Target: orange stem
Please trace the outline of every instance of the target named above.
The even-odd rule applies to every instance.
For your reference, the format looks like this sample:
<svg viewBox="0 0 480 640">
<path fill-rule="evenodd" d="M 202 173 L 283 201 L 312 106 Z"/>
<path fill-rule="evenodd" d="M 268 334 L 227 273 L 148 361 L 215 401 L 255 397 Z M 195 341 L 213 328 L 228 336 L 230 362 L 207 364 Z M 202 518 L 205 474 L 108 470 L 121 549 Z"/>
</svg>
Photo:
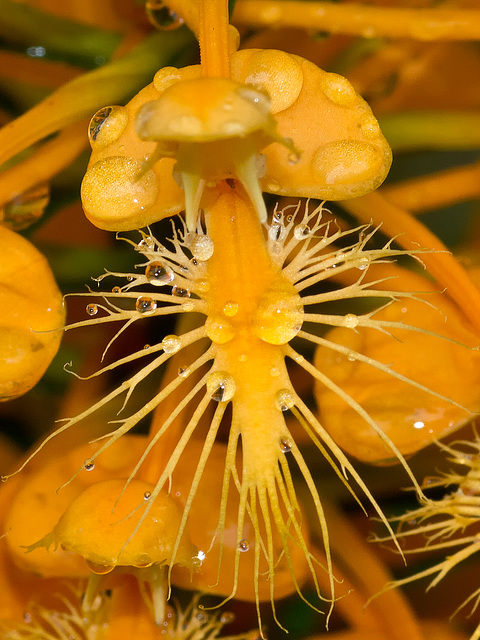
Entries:
<svg viewBox="0 0 480 640">
<path fill-rule="evenodd" d="M 425 41 L 442 40 L 480 40 L 480 11 L 475 9 L 414 8 L 400 7 L 378 7 L 355 3 L 307 2 L 300 0 L 285 0 L 281 2 L 270 0 L 241 0 L 236 4 L 233 18 L 235 23 L 241 23 L 253 26 L 268 26 L 277 28 L 286 26 L 368 37 L 408 38 Z"/>
<path fill-rule="evenodd" d="M 412 213 L 419 213 L 464 201 L 472 200 L 480 197 L 480 161 L 472 164 L 457 168 L 444 170 L 430 175 L 412 178 L 393 185 L 383 187 L 380 192 L 391 204 L 404 207 Z"/>
<path fill-rule="evenodd" d="M 215 76 L 230 77 L 229 25 L 228 4 L 226 0 L 202 0 L 199 5 L 199 34 L 198 36 L 201 54 L 201 62 L 203 75 L 208 76 Z"/>
<path fill-rule="evenodd" d="M 391 237 L 395 237 L 395 242 L 407 250 L 420 248 L 433 249 L 433 253 L 426 253 L 422 255 L 422 260 L 428 270 L 440 286 L 445 287 L 447 293 L 455 302 L 476 329 L 480 332 L 480 291 L 474 284 L 465 270 L 445 246 L 426 226 L 416 219 L 407 211 L 392 204 L 377 191 L 349 201 L 343 201 L 341 205 L 363 223 L 381 224 L 382 232 Z"/>
<path fill-rule="evenodd" d="M 331 538 L 331 544 L 334 555 L 340 558 L 340 563 L 353 578 L 354 587 L 361 590 L 366 600 L 373 597 L 382 590 L 391 577 L 374 552 L 371 546 L 366 543 L 344 515 L 332 504 L 324 505 L 329 526 L 333 534 Z M 368 605 L 385 634 L 391 640 L 424 640 L 424 636 L 416 619 L 406 599 L 399 590 L 391 590 L 372 600 Z"/>
</svg>

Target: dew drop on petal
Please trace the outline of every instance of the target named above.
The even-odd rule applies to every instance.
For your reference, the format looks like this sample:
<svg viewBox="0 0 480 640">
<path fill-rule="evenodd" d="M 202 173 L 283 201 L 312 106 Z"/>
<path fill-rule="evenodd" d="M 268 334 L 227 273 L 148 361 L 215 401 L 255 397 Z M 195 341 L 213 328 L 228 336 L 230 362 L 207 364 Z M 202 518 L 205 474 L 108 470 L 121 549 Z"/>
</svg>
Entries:
<svg viewBox="0 0 480 640">
<path fill-rule="evenodd" d="M 359 320 L 358 316 L 352 313 L 350 313 L 345 315 L 343 321 L 343 325 L 348 328 L 353 329 L 357 327 L 359 322 Z"/>
<path fill-rule="evenodd" d="M 114 570 L 114 565 L 110 565 L 95 563 L 86 559 L 85 561 L 90 570 L 94 573 L 98 575 L 104 575 L 109 573 Z"/>
<path fill-rule="evenodd" d="M 232 612 L 225 612 L 220 615 L 220 622 L 223 624 L 228 624 L 234 621 L 235 619 L 235 614 Z"/>
<path fill-rule="evenodd" d="M 147 266 L 145 271 L 145 275 L 149 283 L 155 286 L 161 286 L 169 283 L 173 281 L 174 277 L 174 273 L 172 269 L 166 264 L 159 261 L 155 261 L 157 262 L 152 262 Z"/>
<path fill-rule="evenodd" d="M 178 376 L 182 377 L 186 377 L 189 375 L 190 371 L 188 367 L 186 366 L 182 366 L 178 368 Z"/>
<path fill-rule="evenodd" d="M 96 304 L 90 303 L 86 306 L 86 311 L 88 315 L 93 316 L 97 314 L 98 312 L 98 308 Z"/>
<path fill-rule="evenodd" d="M 246 552 L 249 550 L 250 546 L 250 544 L 248 540 L 244 538 L 245 539 L 240 540 L 240 541 L 237 546 L 237 547 L 241 553 Z"/>
<path fill-rule="evenodd" d="M 294 231 L 294 235 L 295 239 L 300 240 L 307 238 L 310 234 L 311 230 L 309 226 L 305 224 L 300 224 L 295 226 Z"/>
<path fill-rule="evenodd" d="M 154 251 L 155 247 L 155 241 L 153 237 L 149 236 L 144 236 L 138 243 L 135 247 L 137 251 L 142 252 Z"/>
<path fill-rule="evenodd" d="M 205 261 L 209 259 L 213 254 L 214 250 L 214 245 L 212 239 L 207 235 L 195 234 L 190 243 L 189 247 L 194 257 L 195 258 L 200 261 Z"/>
<path fill-rule="evenodd" d="M 168 335 L 163 338 L 161 345 L 165 353 L 170 354 L 176 353 L 180 350 L 181 346 L 181 341 L 178 336 L 171 334 L 173 335 Z"/>
<path fill-rule="evenodd" d="M 86 460 L 84 463 L 84 469 L 87 471 L 92 471 L 95 467 L 95 463 L 89 460 Z"/>
<path fill-rule="evenodd" d="M 88 136 L 92 148 L 102 147 L 111 144 L 119 138 L 127 126 L 128 120 L 128 112 L 125 107 L 117 106 L 108 106 L 97 111 L 90 121 L 88 129 Z"/>
<path fill-rule="evenodd" d="M 224 344 L 232 340 L 236 333 L 235 327 L 222 315 L 214 315 L 212 316 L 208 316 L 205 322 L 205 328 L 207 336 L 216 344 Z"/>
<path fill-rule="evenodd" d="M 136 311 L 142 314 L 146 314 L 153 313 L 157 307 L 157 303 L 151 298 L 145 296 L 141 296 L 136 300 L 135 307 Z"/>
<path fill-rule="evenodd" d="M 292 408 L 295 404 L 295 399 L 293 393 L 288 389 L 281 389 L 276 393 L 275 398 L 275 405 L 280 411 L 284 412 Z"/>
<path fill-rule="evenodd" d="M 112 288 L 112 293 L 117 294 L 121 293 L 122 291 L 120 287 L 118 286 L 116 286 Z"/>
<path fill-rule="evenodd" d="M 213 400 L 217 402 L 228 402 L 234 395 L 236 388 L 235 382 L 232 376 L 226 371 L 215 371 L 208 376 L 206 384 L 207 390 Z"/>
<path fill-rule="evenodd" d="M 151 492 L 149 491 L 145 491 L 143 496 L 144 498 L 144 500 L 148 500 L 151 496 Z"/>
<path fill-rule="evenodd" d="M 149 21 L 154 27 L 160 30 L 172 30 L 176 29 L 182 25 L 184 21 L 177 13 L 169 9 L 169 7 L 160 0 L 147 0 L 145 7 L 146 14 Z"/>
<path fill-rule="evenodd" d="M 2 212 L 0 208 L 0 214 L 2 218 L 2 224 L 15 231 L 23 230 L 41 218 L 50 200 L 50 189 L 47 183 L 34 187 L 16 196 L 7 202 L 4 207 Z"/>
<path fill-rule="evenodd" d="M 355 362 L 356 360 L 356 355 L 353 353 L 349 353 L 347 357 L 348 361 L 351 362 Z"/>
<path fill-rule="evenodd" d="M 238 302 L 232 301 L 227 301 L 224 306 L 223 308 L 223 312 L 227 317 L 231 317 L 235 316 L 238 312 L 239 306 Z"/>
<path fill-rule="evenodd" d="M 279 280 L 271 285 L 260 299 L 252 321 L 252 328 L 255 335 L 267 343 L 278 345 L 286 344 L 296 336 L 303 324 L 303 309 L 301 298 L 291 283 L 285 280 Z"/>
<path fill-rule="evenodd" d="M 290 440 L 286 438 L 280 438 L 279 445 L 280 443 L 280 448 L 283 453 L 287 453 L 291 451 L 292 447 L 292 444 Z"/>
<path fill-rule="evenodd" d="M 190 298 L 191 294 L 190 290 L 187 289 L 176 285 L 172 288 L 172 295 L 176 297 L 185 298 Z"/>
</svg>

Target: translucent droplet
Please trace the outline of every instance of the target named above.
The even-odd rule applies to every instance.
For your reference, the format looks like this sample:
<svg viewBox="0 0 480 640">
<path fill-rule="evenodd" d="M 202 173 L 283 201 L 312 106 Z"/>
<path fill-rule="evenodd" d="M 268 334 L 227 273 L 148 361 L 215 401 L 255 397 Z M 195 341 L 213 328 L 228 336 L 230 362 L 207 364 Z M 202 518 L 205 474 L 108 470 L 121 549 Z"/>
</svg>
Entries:
<svg viewBox="0 0 480 640">
<path fill-rule="evenodd" d="M 165 353 L 171 354 L 175 353 L 179 351 L 181 347 L 181 341 L 178 336 L 171 334 L 173 335 L 168 335 L 164 337 L 161 344 L 163 349 Z"/>
<path fill-rule="evenodd" d="M 190 372 L 189 367 L 185 366 L 182 366 L 178 368 L 178 376 L 182 377 L 186 377 L 188 376 Z"/>
<path fill-rule="evenodd" d="M 238 302 L 232 301 L 227 301 L 224 306 L 223 309 L 223 313 L 228 317 L 232 317 L 236 315 L 238 311 L 239 307 L 239 306 Z"/>
<path fill-rule="evenodd" d="M 349 362 L 353 362 L 356 361 L 356 357 L 354 353 L 349 353 L 347 357 L 347 358 Z"/>
<path fill-rule="evenodd" d="M 228 624 L 234 621 L 235 619 L 235 614 L 232 612 L 225 612 L 220 615 L 220 622 L 223 624 Z"/>
<path fill-rule="evenodd" d="M 365 270 L 368 267 L 369 263 L 370 262 L 368 257 L 362 257 L 359 261 L 357 268 L 361 270 Z"/>
<path fill-rule="evenodd" d="M 161 286 L 169 283 L 173 281 L 174 277 L 174 273 L 172 269 L 168 265 L 158 261 L 150 263 L 147 267 L 146 266 L 145 275 L 149 283 L 155 286 Z"/>
<path fill-rule="evenodd" d="M 237 546 L 240 552 L 246 552 L 249 550 L 250 546 L 249 541 L 245 538 L 241 540 L 240 541 Z"/>
<path fill-rule="evenodd" d="M 3 212 L 0 212 L 0 218 L 4 225 L 15 231 L 23 230 L 41 218 L 50 200 L 50 190 L 48 185 L 44 184 L 32 188 L 10 200 L 4 205 Z"/>
<path fill-rule="evenodd" d="M 235 327 L 222 315 L 214 315 L 212 316 L 208 316 L 205 322 L 205 328 L 207 336 L 216 344 L 224 344 L 232 340 L 236 333 Z"/>
<path fill-rule="evenodd" d="M 193 238 L 190 243 L 189 247 L 194 257 L 195 258 L 200 261 L 205 261 L 209 259 L 213 254 L 214 250 L 214 245 L 212 239 L 207 235 L 195 234 Z"/>
<path fill-rule="evenodd" d="M 104 575 L 109 573 L 114 570 L 114 566 L 110 565 L 95 563 L 88 560 L 85 560 L 86 563 L 90 570 L 94 573 L 98 575 Z"/>
<path fill-rule="evenodd" d="M 92 148 L 109 145 L 118 139 L 126 128 L 128 121 L 128 112 L 125 107 L 117 106 L 108 106 L 101 109 L 94 115 L 90 121 L 88 129 L 88 136 Z"/>
<path fill-rule="evenodd" d="M 270 371 L 270 375 L 275 378 L 275 377 L 279 377 L 280 373 L 280 370 L 276 367 L 272 367 Z"/>
<path fill-rule="evenodd" d="M 136 300 L 135 307 L 136 311 L 140 313 L 145 314 L 153 313 L 157 307 L 157 303 L 151 298 L 145 296 L 141 296 Z"/>
<path fill-rule="evenodd" d="M 290 440 L 286 438 L 281 438 L 279 442 L 281 450 L 283 453 L 287 453 L 291 451 L 292 447 L 292 444 Z"/>
<path fill-rule="evenodd" d="M 285 279 L 279 277 L 261 297 L 252 321 L 252 328 L 256 336 L 270 344 L 281 345 L 287 343 L 295 337 L 300 330 L 303 323 L 303 308 L 300 296 L 293 285 Z"/>
<path fill-rule="evenodd" d="M 295 226 L 294 231 L 294 236 L 297 240 L 301 240 L 306 238 L 310 235 L 311 231 L 310 227 L 306 224 L 300 224 Z"/>
<path fill-rule="evenodd" d="M 121 288 L 118 286 L 116 286 L 112 288 L 112 293 L 118 294 L 122 292 Z"/>
<path fill-rule="evenodd" d="M 295 404 L 295 400 L 294 396 L 290 390 L 286 389 L 281 389 L 276 393 L 275 398 L 275 405 L 280 411 L 284 412 L 292 408 Z"/>
<path fill-rule="evenodd" d="M 268 233 L 269 239 L 273 242 L 277 242 L 283 240 L 286 236 L 287 232 L 283 224 L 279 223 L 274 223 L 269 227 Z"/>
<path fill-rule="evenodd" d="M 149 251 L 153 251 L 155 248 L 155 241 L 153 237 L 149 236 L 144 236 L 138 243 L 136 247 L 136 250 L 142 252 Z"/>
<path fill-rule="evenodd" d="M 359 319 L 357 315 L 350 313 L 351 314 L 346 314 L 343 320 L 343 324 L 345 327 L 353 329 L 357 327 L 359 322 Z"/>
<path fill-rule="evenodd" d="M 207 391 L 210 395 L 212 399 L 218 402 L 228 402 L 234 395 L 236 388 L 235 382 L 232 376 L 226 371 L 215 371 L 208 376 L 206 385 Z"/>
<path fill-rule="evenodd" d="M 202 279 L 197 281 L 196 282 L 196 289 L 201 293 L 205 293 L 209 291 L 210 289 L 210 284 L 208 280 Z"/>
<path fill-rule="evenodd" d="M 93 303 L 89 303 L 86 307 L 86 311 L 88 315 L 93 316 L 97 314 L 98 313 L 98 309 L 97 305 Z"/>
<path fill-rule="evenodd" d="M 143 348 L 145 350 L 149 350 L 151 347 L 151 345 L 149 344 L 145 344 Z"/>
<path fill-rule="evenodd" d="M 144 500 L 148 500 L 151 496 L 151 492 L 149 491 L 145 491 L 144 494 Z"/>
<path fill-rule="evenodd" d="M 127 276 L 127 281 L 129 282 L 133 282 L 135 279 L 135 277 L 131 275 Z"/>
<path fill-rule="evenodd" d="M 176 285 L 172 288 L 172 295 L 178 297 L 184 298 L 188 298 L 191 296 L 191 292 L 187 289 Z"/>
<path fill-rule="evenodd" d="M 84 469 L 87 471 L 92 471 L 95 467 L 95 466 L 94 462 L 88 460 L 84 462 Z"/>
<path fill-rule="evenodd" d="M 175 12 L 170 10 L 161 0 L 147 0 L 145 7 L 147 17 L 150 23 L 156 28 L 160 30 L 171 30 L 176 29 L 182 25 L 184 21 L 183 18 L 179 17 Z"/>
<path fill-rule="evenodd" d="M 291 152 L 288 156 L 288 164 L 292 166 L 298 164 L 301 158 L 301 153 L 297 152 Z"/>
</svg>

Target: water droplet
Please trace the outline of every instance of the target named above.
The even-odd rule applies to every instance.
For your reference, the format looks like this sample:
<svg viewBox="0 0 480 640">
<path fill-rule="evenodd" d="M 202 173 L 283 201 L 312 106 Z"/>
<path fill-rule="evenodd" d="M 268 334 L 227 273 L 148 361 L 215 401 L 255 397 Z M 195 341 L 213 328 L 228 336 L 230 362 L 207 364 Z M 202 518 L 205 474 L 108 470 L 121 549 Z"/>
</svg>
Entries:
<svg viewBox="0 0 480 640">
<path fill-rule="evenodd" d="M 212 239 L 207 235 L 194 234 L 194 236 L 189 245 L 189 247 L 194 257 L 195 258 L 200 261 L 205 261 L 209 259 L 213 254 L 214 250 L 214 245 Z"/>
<path fill-rule="evenodd" d="M 145 7 L 147 17 L 150 23 L 156 28 L 160 30 L 172 30 L 181 26 L 184 22 L 183 18 L 179 17 L 175 12 L 170 10 L 161 0 L 147 0 Z"/>
<path fill-rule="evenodd" d="M 84 463 L 84 468 L 86 471 L 90 471 L 94 470 L 95 466 L 94 462 L 87 460 Z"/>
<path fill-rule="evenodd" d="M 349 353 L 347 357 L 348 361 L 351 362 L 355 362 L 356 360 L 356 355 L 353 353 Z"/>
<path fill-rule="evenodd" d="M 234 301 L 227 301 L 224 306 L 223 309 L 223 313 L 228 317 L 232 317 L 236 315 L 238 311 L 239 307 L 238 303 Z"/>
<path fill-rule="evenodd" d="M 118 286 L 116 286 L 112 288 L 112 293 L 117 294 L 121 293 L 122 291 L 120 287 Z"/>
<path fill-rule="evenodd" d="M 147 266 L 145 271 L 145 275 L 149 283 L 155 286 L 161 286 L 169 283 L 173 281 L 174 277 L 174 273 L 170 266 L 159 261 L 155 261 L 157 262 L 152 262 Z"/>
<path fill-rule="evenodd" d="M 234 395 L 236 388 L 235 382 L 232 376 L 226 371 L 215 371 L 208 376 L 206 385 L 208 394 L 210 394 L 211 398 L 217 402 L 228 402 Z"/>
<path fill-rule="evenodd" d="M 281 452 L 286 453 L 290 452 L 292 448 L 292 444 L 290 440 L 286 438 L 281 438 L 279 442 L 280 444 Z"/>
<path fill-rule="evenodd" d="M 237 547 L 241 553 L 246 552 L 249 550 L 250 546 L 249 541 L 245 538 L 241 540 L 240 541 L 237 546 Z"/>
<path fill-rule="evenodd" d="M 278 242 L 283 240 L 286 236 L 287 232 L 283 224 L 279 223 L 275 223 L 270 226 L 268 231 L 268 235 L 269 239 L 273 242 Z"/>
<path fill-rule="evenodd" d="M 97 305 L 93 303 L 89 303 L 86 307 L 86 311 L 88 315 L 93 316 L 97 314 L 98 313 L 98 309 Z"/>
<path fill-rule="evenodd" d="M 178 336 L 171 334 L 173 335 L 168 335 L 164 337 L 161 344 L 163 349 L 165 353 L 170 354 L 176 353 L 180 350 L 181 346 L 181 341 Z"/>
<path fill-rule="evenodd" d="M 360 270 L 365 270 L 368 266 L 370 261 L 368 257 L 362 257 L 359 261 L 357 267 Z"/>
<path fill-rule="evenodd" d="M 208 280 L 202 279 L 197 281 L 196 282 L 196 289 L 201 293 L 205 293 L 209 291 L 210 289 L 210 284 Z"/>
<path fill-rule="evenodd" d="M 172 288 L 172 295 L 178 297 L 184 298 L 188 298 L 191 296 L 191 292 L 187 289 L 176 285 Z"/>
<path fill-rule="evenodd" d="M 208 316 L 205 322 L 205 328 L 207 336 L 216 344 L 224 344 L 230 341 L 235 335 L 236 331 L 233 325 L 222 315 L 215 315 L 211 316 Z"/>
<path fill-rule="evenodd" d="M 359 322 L 359 319 L 357 315 L 350 313 L 346 314 L 343 320 L 343 324 L 345 327 L 353 329 L 357 327 Z"/>
<path fill-rule="evenodd" d="M 306 238 L 310 235 L 311 231 L 310 227 L 306 224 L 300 224 L 295 226 L 294 231 L 294 236 L 297 240 L 301 240 Z"/>
<path fill-rule="evenodd" d="M 232 623 L 235 619 L 235 614 L 232 612 L 223 612 L 220 616 L 220 622 L 223 624 L 228 624 Z"/>
<path fill-rule="evenodd" d="M 126 128 L 128 121 L 128 112 L 125 107 L 117 106 L 108 106 L 97 111 L 90 121 L 88 129 L 88 136 L 92 148 L 109 145 L 118 139 Z"/>
<path fill-rule="evenodd" d="M 155 247 L 155 241 L 153 237 L 149 236 L 144 236 L 139 242 L 136 246 L 136 250 L 140 252 L 154 251 Z"/>
<path fill-rule="evenodd" d="M 280 370 L 276 367 L 272 367 L 270 371 L 270 375 L 275 378 L 275 377 L 279 377 L 280 373 Z"/>
<path fill-rule="evenodd" d="M 275 405 L 280 411 L 284 412 L 292 408 L 295 404 L 295 399 L 293 393 L 288 389 L 281 389 L 276 393 L 275 398 Z"/>
<path fill-rule="evenodd" d="M 114 566 L 110 565 L 95 563 L 86 559 L 85 560 L 85 561 L 90 570 L 94 573 L 98 575 L 104 575 L 109 573 L 114 570 Z"/>
<path fill-rule="evenodd" d="M 136 311 L 142 314 L 146 314 L 153 313 L 157 307 L 157 303 L 151 298 L 145 296 L 141 296 L 136 300 L 135 307 Z"/>
<path fill-rule="evenodd" d="M 190 371 L 189 367 L 185 366 L 182 366 L 178 368 L 178 376 L 182 377 L 186 377 L 189 375 Z"/>
<path fill-rule="evenodd" d="M 288 164 L 292 166 L 298 164 L 301 158 L 301 153 L 299 152 L 291 152 L 288 156 Z"/>
<path fill-rule="evenodd" d="M 188 301 L 182 304 L 182 310 L 186 312 L 190 312 L 194 310 L 195 308 L 195 303 L 192 301 Z"/>
<path fill-rule="evenodd" d="M 151 496 L 151 492 L 149 491 L 145 491 L 144 494 L 144 500 L 148 500 Z"/>
<path fill-rule="evenodd" d="M 270 286 L 260 299 L 252 321 L 252 328 L 255 334 L 265 342 L 277 345 L 286 344 L 295 337 L 300 330 L 303 322 L 303 309 L 301 298 L 291 283 L 283 278 L 277 278 Z"/>
<path fill-rule="evenodd" d="M 133 282 L 135 279 L 135 277 L 131 275 L 127 276 L 127 281 L 129 282 Z"/>
<path fill-rule="evenodd" d="M 39 186 L 36 186 L 17 196 L 6 203 L 2 211 L 0 211 L 0 219 L 2 219 L 2 224 L 15 231 L 23 230 L 41 218 L 50 200 L 50 190 L 48 185 L 44 184 Z"/>
</svg>

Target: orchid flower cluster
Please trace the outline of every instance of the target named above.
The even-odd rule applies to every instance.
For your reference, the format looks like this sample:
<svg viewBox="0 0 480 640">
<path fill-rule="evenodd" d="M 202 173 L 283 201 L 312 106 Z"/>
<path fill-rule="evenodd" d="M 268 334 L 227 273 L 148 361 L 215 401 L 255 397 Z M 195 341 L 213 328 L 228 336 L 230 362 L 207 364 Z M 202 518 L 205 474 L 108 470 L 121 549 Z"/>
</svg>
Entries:
<svg viewBox="0 0 480 640">
<path fill-rule="evenodd" d="M 159 31 L 125 54 L 146 26 L 132 9 L 124 24 L 139 21 L 119 47 L 115 61 L 72 79 L 0 131 L 4 161 L 16 160 L 0 174 L 0 197 L 4 197 L 1 277 L 5 314 L 2 318 L 0 384 L 2 400 L 15 402 L 39 382 L 64 339 L 89 332 L 85 349 L 101 361 L 94 370 L 64 365 L 74 380 L 58 424 L 4 473 L 0 496 L 0 592 L 0 632 L 5 640 L 213 639 L 219 637 L 251 640 L 289 631 L 282 604 L 288 598 L 301 602 L 336 640 L 464 638 L 440 622 L 419 620 L 401 592 L 389 589 L 438 572 L 434 583 L 478 549 L 477 535 L 455 537 L 477 520 L 477 440 L 470 456 L 445 443 L 440 448 L 467 466 L 467 473 L 421 483 L 407 459 L 470 424 L 480 407 L 479 372 L 480 294 L 475 277 L 475 247 L 461 263 L 434 233 L 401 206 L 411 196 L 411 208 L 439 206 L 449 193 L 429 192 L 431 177 L 381 188 L 393 160 L 383 129 L 395 143 L 395 108 L 407 106 L 415 88 L 406 76 L 387 94 L 388 80 L 413 58 L 430 71 L 445 63 L 452 51 L 479 72 L 478 53 L 457 42 L 432 54 L 427 41 L 478 40 L 479 10 L 466 7 L 411 9 L 375 6 L 359 9 L 347 3 L 240 0 L 231 17 L 225 0 L 173 0 L 168 6 L 148 0 L 145 13 Z M 79 189 L 86 219 L 130 251 L 131 267 L 107 267 L 84 292 L 62 296 L 44 256 L 19 232 L 40 220 L 48 197 L 39 186 L 72 161 L 88 140 L 92 151 Z M 411 550 L 404 543 L 417 534 L 427 535 L 430 550 L 467 544 L 457 555 L 396 582 L 339 506 L 348 499 L 383 526 L 376 538 L 390 541 L 403 559 Z M 383 467 L 384 484 L 394 492 L 407 485 L 421 504 L 406 515 L 390 519 L 372 473 L 360 471 L 361 463 Z M 288 48 L 278 44 L 301 15 L 300 26 L 341 34 L 302 47 L 292 32 Z M 358 57 L 349 78 L 316 65 L 320 50 L 326 62 L 336 53 Z M 436 176 L 461 192 L 477 165 Z M 424 126 L 415 113 L 402 130 L 412 143 Z M 457 483 L 458 491 L 439 500 L 429 497 L 429 488 Z M 351 45 L 352 31 L 376 45 L 368 55 Z M 280 30 L 249 34 L 244 28 L 273 22 Z M 116 30 L 123 28 L 122 16 L 104 8 Z M 79 306 L 73 318 L 65 319 L 65 303 Z M 250 611 L 247 626 L 230 609 Z M 185 56 L 199 46 L 200 64 Z M 19 152 L 44 139 L 26 158 Z M 466 107 L 480 99 L 465 91 Z M 348 629 L 338 629 L 338 609 Z M 478 600 L 479 586 L 466 601 Z"/>
</svg>

